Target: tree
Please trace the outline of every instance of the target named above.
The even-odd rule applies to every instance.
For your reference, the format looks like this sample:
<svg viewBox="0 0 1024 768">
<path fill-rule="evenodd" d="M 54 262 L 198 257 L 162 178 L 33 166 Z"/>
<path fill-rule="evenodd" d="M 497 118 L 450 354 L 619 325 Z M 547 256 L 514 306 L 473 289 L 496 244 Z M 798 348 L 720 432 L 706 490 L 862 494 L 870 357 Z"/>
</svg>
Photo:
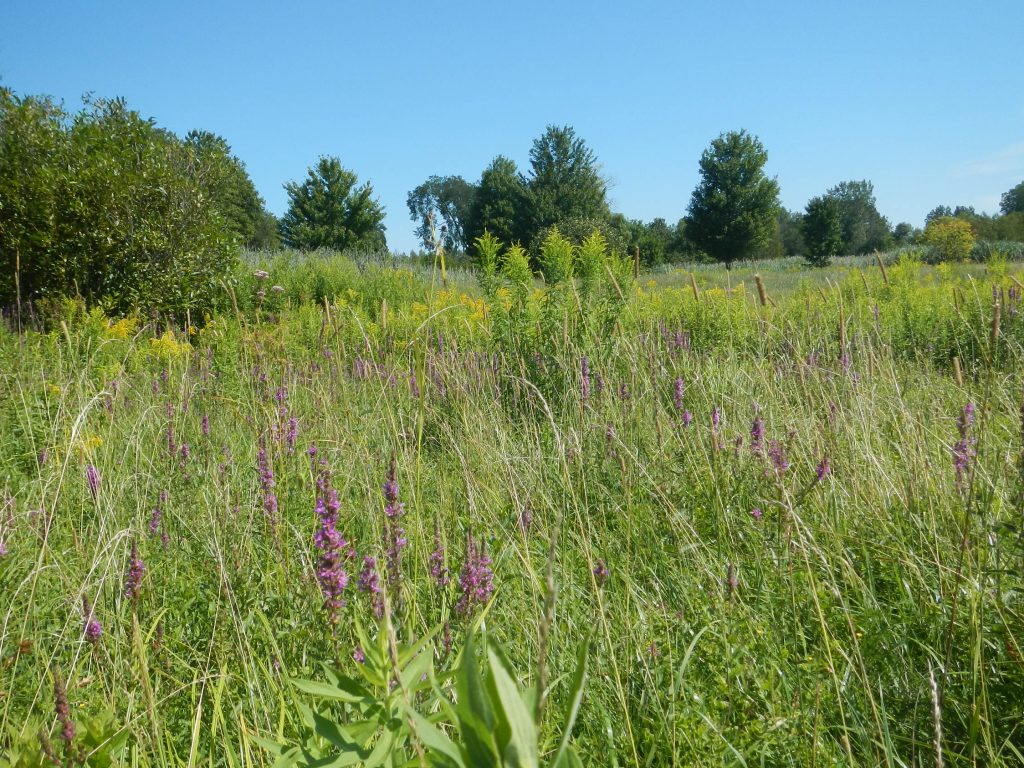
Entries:
<svg viewBox="0 0 1024 768">
<path fill-rule="evenodd" d="M 949 206 L 939 205 L 929 211 L 925 218 L 925 223 L 926 225 L 935 219 L 954 216 L 953 211 Z"/>
<path fill-rule="evenodd" d="M 608 185 L 599 173 L 596 156 L 582 138 L 577 137 L 572 127 L 549 125 L 542 136 L 534 140 L 530 153 L 531 174 L 528 180 L 530 237 L 534 238 L 542 230 L 568 219 L 600 221 L 608 217 L 609 211 L 606 198 Z"/>
<path fill-rule="evenodd" d="M 473 243 L 487 231 L 506 245 L 525 241 L 526 187 L 514 161 L 499 154 L 483 172 L 479 181 L 464 231 L 467 241 Z"/>
<path fill-rule="evenodd" d="M 850 254 L 869 253 L 886 247 L 891 237 L 890 225 L 886 219 L 878 212 L 871 182 L 863 180 L 842 182 L 829 190 L 825 195 L 836 201 L 839 206 L 843 237 L 842 252 Z"/>
<path fill-rule="evenodd" d="M 894 227 L 893 232 L 893 239 L 896 244 L 901 245 L 905 245 L 911 243 L 920 232 L 913 227 L 910 223 L 905 222 L 901 222 Z"/>
<path fill-rule="evenodd" d="M 842 246 L 842 230 L 839 205 L 834 198 L 823 196 L 812 198 L 807 204 L 802 224 L 803 237 L 807 250 L 806 260 L 811 266 L 822 267 L 829 265 Z"/>
<path fill-rule="evenodd" d="M 803 214 L 798 211 L 792 211 L 781 209 L 778 219 L 778 235 L 781 242 L 783 254 L 787 256 L 797 256 L 806 253 L 806 245 L 803 233 Z"/>
<path fill-rule="evenodd" d="M 469 244 L 466 230 L 477 189 L 460 176 L 435 176 L 429 178 L 408 194 L 407 201 L 411 220 L 418 222 L 416 234 L 425 249 L 433 247 L 432 237 L 436 234 L 444 248 L 449 251 L 467 251 Z M 438 231 L 432 234 L 431 227 Z"/>
<path fill-rule="evenodd" d="M 343 250 L 352 248 L 379 249 L 386 248 L 383 206 L 373 198 L 373 190 L 369 181 L 357 187 L 357 176 L 342 166 L 339 158 L 322 156 L 314 167 L 309 168 L 306 180 L 301 183 L 290 182 L 283 185 L 289 196 L 289 207 L 280 223 L 282 238 L 289 247 L 310 250 L 325 248 Z"/>
<path fill-rule="evenodd" d="M 47 99 L 18 98 L 8 91 L 0 94 L 0 253 L 4 262 L 0 282 L 0 301 L 28 301 L 73 296 L 116 314 L 151 310 L 183 317 L 190 311 L 194 318 L 215 306 L 222 297 L 221 281 L 230 275 L 238 250 L 224 221 L 211 204 L 198 172 L 201 166 L 193 147 L 128 108 L 122 99 L 86 101 L 84 110 L 71 118 Z"/>
<path fill-rule="evenodd" d="M 931 246 L 943 261 L 958 261 L 966 259 L 970 254 L 975 242 L 974 235 L 970 223 L 962 219 L 950 217 L 942 217 L 929 222 L 924 231 L 923 240 L 925 244 Z"/>
<path fill-rule="evenodd" d="M 270 215 L 265 209 L 265 205 L 247 172 L 244 163 L 232 154 L 230 147 L 225 139 L 209 131 L 192 130 L 186 137 L 185 141 L 195 152 L 198 162 L 197 176 L 215 208 L 224 218 L 230 231 L 238 238 L 239 243 L 251 248 L 273 248 L 278 242 L 277 234 L 267 226 Z"/>
<path fill-rule="evenodd" d="M 1016 212 L 1024 212 L 1024 181 L 1023 181 L 1002 195 L 1000 203 L 1000 210 L 1002 214 L 1007 215 Z"/>
<path fill-rule="evenodd" d="M 701 180 L 693 193 L 688 209 L 686 230 L 688 237 L 714 260 L 723 262 L 729 267 L 734 260 L 747 258 L 759 247 L 768 243 L 777 224 L 779 186 L 776 179 L 766 177 L 763 170 L 768 154 L 757 138 L 742 130 L 721 134 L 703 153 L 700 162 Z"/>
</svg>

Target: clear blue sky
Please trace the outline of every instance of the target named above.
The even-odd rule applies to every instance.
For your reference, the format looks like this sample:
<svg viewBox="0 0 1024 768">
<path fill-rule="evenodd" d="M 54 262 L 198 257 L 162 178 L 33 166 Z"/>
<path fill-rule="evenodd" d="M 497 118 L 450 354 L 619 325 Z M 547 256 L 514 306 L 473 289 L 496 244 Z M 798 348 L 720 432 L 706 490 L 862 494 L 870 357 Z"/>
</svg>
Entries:
<svg viewBox="0 0 1024 768">
<path fill-rule="evenodd" d="M 919 226 L 932 206 L 965 204 L 994 213 L 1001 194 L 1024 179 L 1024 1 L 956 2 L 613 2 L 216 2 L 7 2 L 0 16 L 0 82 L 21 94 L 50 94 L 76 109 L 82 93 L 125 97 L 131 107 L 181 135 L 196 127 L 222 134 L 243 161 L 271 210 L 281 215 L 287 205 L 282 183 L 302 178 L 320 154 L 334 155 L 373 187 L 387 211 L 387 236 L 392 249 L 416 246 L 405 202 L 407 192 L 432 174 L 459 174 L 473 182 L 496 154 L 507 154 L 525 170 L 532 140 L 549 124 L 571 124 L 596 152 L 611 186 L 612 207 L 633 218 L 677 220 L 686 210 L 702 150 L 722 131 L 744 128 L 760 137 L 769 153 L 768 171 L 779 178 L 784 206 L 795 209 L 841 180 L 870 179 L 883 215 Z"/>
</svg>

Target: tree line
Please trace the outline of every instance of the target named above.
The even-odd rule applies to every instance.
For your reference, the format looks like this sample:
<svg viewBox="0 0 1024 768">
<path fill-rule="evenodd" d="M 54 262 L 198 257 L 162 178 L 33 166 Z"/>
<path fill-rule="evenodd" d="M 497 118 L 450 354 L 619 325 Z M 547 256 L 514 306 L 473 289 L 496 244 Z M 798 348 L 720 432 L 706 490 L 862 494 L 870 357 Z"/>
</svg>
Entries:
<svg viewBox="0 0 1024 768">
<path fill-rule="evenodd" d="M 131 110 L 123 100 L 86 99 L 82 110 L 72 114 L 48 97 L 23 97 L 0 87 L 0 308 L 74 295 L 116 313 L 145 309 L 195 314 L 214 306 L 241 246 L 385 250 L 384 210 L 369 182 L 363 182 L 336 157 L 321 156 L 302 180 L 285 183 L 289 208 L 280 220 L 267 210 L 244 165 L 223 137 L 200 129 L 180 137 Z M 842 181 L 810 201 L 802 212 L 781 207 L 778 180 L 764 174 L 768 154 L 758 138 L 744 131 L 727 132 L 712 141 L 699 160 L 700 178 L 684 215 L 673 225 L 659 217 L 647 223 L 610 210 L 607 180 L 602 176 L 596 154 L 571 126 L 550 126 L 531 144 L 528 168 L 521 171 L 513 160 L 498 154 L 473 183 L 456 175 L 432 176 L 409 192 L 406 202 L 422 246 L 470 253 L 484 232 L 506 243 L 520 243 L 532 259 L 553 229 L 577 244 L 597 230 L 617 253 L 638 251 L 644 264 L 705 258 L 730 264 L 737 259 L 799 255 L 818 265 L 841 253 L 866 253 L 900 243 L 942 241 L 947 252 L 960 255 L 968 238 L 1024 241 L 1024 182 L 1003 195 L 1000 215 L 989 216 L 964 207 L 933 209 L 923 232 L 903 223 L 893 227 L 878 211 L 871 181 Z"/>
</svg>

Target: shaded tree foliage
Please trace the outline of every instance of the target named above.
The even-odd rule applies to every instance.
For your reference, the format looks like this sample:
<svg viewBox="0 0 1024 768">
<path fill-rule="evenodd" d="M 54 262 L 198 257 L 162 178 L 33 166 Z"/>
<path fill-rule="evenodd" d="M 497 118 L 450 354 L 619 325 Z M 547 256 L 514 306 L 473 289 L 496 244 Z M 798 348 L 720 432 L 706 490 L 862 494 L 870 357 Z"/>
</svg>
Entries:
<svg viewBox="0 0 1024 768">
<path fill-rule="evenodd" d="M 525 182 L 519 172 L 515 162 L 504 156 L 498 155 L 482 173 L 469 213 L 464 232 L 467 241 L 473 243 L 487 231 L 502 242 L 510 244 L 519 243 L 528 244 L 526 221 L 527 215 L 527 192 Z"/>
<path fill-rule="evenodd" d="M 1000 212 L 1005 215 L 1020 212 L 1024 212 L 1024 180 L 1006 192 L 1001 196 L 1000 207 Z"/>
<path fill-rule="evenodd" d="M 210 200 L 202 177 L 205 167 L 195 147 L 129 109 L 122 99 L 86 101 L 84 110 L 71 117 L 48 99 L 20 98 L 8 90 L 0 91 L 0 252 L 3 263 L 0 279 L 0 298 L 5 304 L 74 295 L 116 314 L 142 310 L 193 316 L 213 307 L 221 296 L 220 281 L 228 276 L 238 254 L 234 238 Z"/>
<path fill-rule="evenodd" d="M 871 181 L 844 181 L 829 189 L 825 196 L 835 200 L 839 207 L 843 241 L 842 252 L 848 254 L 861 254 L 883 249 L 888 246 L 891 237 L 890 224 L 877 210 L 873 187 Z"/>
<path fill-rule="evenodd" d="M 534 140 L 530 153 L 531 173 L 527 182 L 529 210 L 528 217 L 531 239 L 535 238 L 540 231 L 569 219 L 598 221 L 608 218 L 607 184 L 599 173 L 596 155 L 576 133 L 572 127 L 550 125 L 542 136 Z"/>
<path fill-rule="evenodd" d="M 767 152 L 757 138 L 743 130 L 721 134 L 703 153 L 700 162 L 701 180 L 692 195 L 687 215 L 687 236 L 714 260 L 724 262 L 728 267 L 734 260 L 748 258 L 757 250 L 769 242 L 777 225 L 779 187 L 777 181 L 764 175 Z"/>
<path fill-rule="evenodd" d="M 322 156 L 314 167 L 308 170 L 307 177 L 302 183 L 290 182 L 284 185 L 289 197 L 289 207 L 281 221 L 281 234 L 286 246 L 309 250 L 324 248 L 340 250 L 352 248 L 381 249 L 386 247 L 383 206 L 373 197 L 373 190 L 369 181 L 359 186 L 356 174 L 344 168 L 338 158 Z"/>
<path fill-rule="evenodd" d="M 828 266 L 843 245 L 840 207 L 834 197 L 824 196 L 812 198 L 807 204 L 802 224 L 803 236 L 807 251 L 805 258 L 810 265 L 818 267 Z"/>
<path fill-rule="evenodd" d="M 276 230 L 276 218 L 266 210 L 264 201 L 258 193 L 242 161 L 233 155 L 226 140 L 212 132 L 193 130 L 186 137 L 185 142 L 194 149 L 198 163 L 197 176 L 215 208 L 224 218 L 230 231 L 235 235 L 240 243 L 250 248 L 273 248 L 280 242 Z"/>
<path fill-rule="evenodd" d="M 450 251 L 466 251 L 471 243 L 467 238 L 467 231 L 477 190 L 476 186 L 467 182 L 460 176 L 438 176 L 434 175 L 408 193 L 407 202 L 411 219 L 418 224 L 415 232 L 424 248 L 429 249 L 432 245 L 431 223 L 444 249 Z"/>
</svg>

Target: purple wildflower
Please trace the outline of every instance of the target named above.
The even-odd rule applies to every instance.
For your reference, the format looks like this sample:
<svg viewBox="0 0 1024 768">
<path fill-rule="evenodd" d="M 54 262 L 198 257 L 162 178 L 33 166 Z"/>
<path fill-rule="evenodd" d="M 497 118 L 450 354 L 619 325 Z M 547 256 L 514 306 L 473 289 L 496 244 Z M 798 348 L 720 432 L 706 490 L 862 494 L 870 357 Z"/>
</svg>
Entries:
<svg viewBox="0 0 1024 768">
<path fill-rule="evenodd" d="M 363 559 L 363 567 L 358 577 L 357 587 L 359 591 L 370 595 L 374 613 L 379 619 L 383 614 L 383 602 L 376 557 L 366 555 Z"/>
<path fill-rule="evenodd" d="M 210 425 L 209 416 L 204 414 L 201 421 L 201 431 L 204 437 L 210 437 Z"/>
<path fill-rule="evenodd" d="M 524 536 L 528 534 L 533 520 L 532 512 L 528 506 L 524 506 L 519 515 L 518 524 L 520 530 Z"/>
<path fill-rule="evenodd" d="M 755 455 L 760 455 L 763 449 L 764 429 L 764 423 L 760 416 L 756 416 L 752 424 L 751 431 L 751 450 Z"/>
<path fill-rule="evenodd" d="M 187 462 L 191 455 L 190 446 L 188 442 L 183 442 L 180 447 L 180 450 L 182 462 Z"/>
<path fill-rule="evenodd" d="M 456 606 L 456 612 L 466 617 L 473 612 L 474 607 L 485 605 L 494 589 L 493 582 L 492 562 L 487 555 L 485 544 L 474 539 L 470 533 L 467 537 L 467 551 L 459 583 L 461 596 Z"/>
<path fill-rule="evenodd" d="M 96 500 L 100 488 L 101 478 L 99 471 L 93 464 L 88 464 L 86 471 L 86 477 L 89 490 L 95 501 Z"/>
<path fill-rule="evenodd" d="M 445 567 L 445 550 L 440 538 L 440 532 L 435 530 L 435 547 L 429 558 L 430 566 L 430 574 L 437 584 L 439 588 L 445 588 L 450 582 L 449 570 Z"/>
<path fill-rule="evenodd" d="M 957 421 L 957 427 L 960 439 L 951 448 L 955 472 L 955 481 L 958 488 L 962 486 L 968 469 L 972 460 L 976 456 L 973 446 L 976 441 L 969 433 L 970 428 L 974 421 L 975 407 L 973 403 L 967 403 Z"/>
<path fill-rule="evenodd" d="M 162 519 L 163 512 L 161 507 L 158 505 L 152 509 L 148 528 L 150 535 L 156 535 L 159 529 Z"/>
<path fill-rule="evenodd" d="M 673 391 L 673 403 L 676 411 L 682 412 L 684 409 L 684 403 L 685 385 L 684 381 L 680 376 L 674 380 Z"/>
<path fill-rule="evenodd" d="M 831 473 L 830 460 L 828 456 L 824 456 L 815 469 L 817 481 L 820 482 Z"/>
<path fill-rule="evenodd" d="M 102 625 L 95 617 L 94 611 L 87 597 L 84 594 L 82 598 L 83 610 L 83 634 L 85 639 L 91 644 L 96 645 L 102 637 Z"/>
<path fill-rule="evenodd" d="M 596 581 L 598 588 L 602 588 L 605 584 L 610 574 L 608 567 L 603 559 L 598 559 L 592 571 Z"/>
<path fill-rule="evenodd" d="M 326 469 L 322 469 L 317 478 L 318 493 L 316 503 L 316 510 L 320 524 L 314 536 L 314 544 L 322 552 L 318 563 L 317 578 L 324 596 L 324 607 L 332 624 L 337 623 L 341 610 L 345 604 L 343 594 L 349 582 L 349 576 L 344 567 L 345 563 L 347 542 L 336 529 L 337 516 L 340 506 L 335 489 L 331 486 L 329 475 Z"/>
<path fill-rule="evenodd" d="M 299 423 L 297 418 L 291 416 L 287 423 L 287 428 L 285 438 L 287 447 L 290 453 L 294 452 L 295 447 L 299 431 Z"/>
<path fill-rule="evenodd" d="M 124 593 L 125 597 L 136 602 L 141 593 L 141 585 L 142 579 L 146 566 L 140 555 L 137 542 L 133 538 L 131 549 L 129 562 L 124 581 Z"/>
<path fill-rule="evenodd" d="M 274 490 L 275 486 L 274 475 L 263 440 L 261 438 L 257 455 L 257 467 L 264 498 L 263 505 L 265 514 L 272 522 L 276 522 L 276 517 L 278 510 L 278 501 Z"/>
<path fill-rule="evenodd" d="M 388 585 L 392 593 L 396 598 L 398 593 L 397 588 L 401 578 L 401 570 L 400 563 L 402 551 L 408 544 L 405 534 L 404 528 L 399 525 L 399 520 L 405 513 L 405 504 L 398 501 L 399 488 L 396 478 L 396 461 L 393 453 L 388 474 L 382 488 L 386 504 L 385 509 L 386 520 L 385 529 L 385 556 Z"/>
<path fill-rule="evenodd" d="M 311 459 L 315 458 L 318 450 L 315 444 L 311 443 L 307 450 L 307 456 Z"/>
<path fill-rule="evenodd" d="M 758 507 L 756 507 L 751 510 L 751 515 L 755 521 L 760 521 L 763 515 L 762 510 Z"/>
<path fill-rule="evenodd" d="M 69 746 L 74 739 L 76 734 L 76 728 L 71 718 L 70 711 L 65 684 L 59 675 L 54 675 L 54 701 L 55 713 L 58 721 L 61 726 L 60 738 Z"/>
<path fill-rule="evenodd" d="M 684 427 L 688 427 L 692 423 L 693 417 L 692 413 L 688 410 L 684 410 L 681 415 L 681 420 Z"/>
<path fill-rule="evenodd" d="M 767 452 L 776 473 L 780 475 L 787 471 L 790 465 L 785 455 L 782 444 L 779 440 L 770 440 Z"/>
<path fill-rule="evenodd" d="M 363 664 L 365 661 L 365 654 L 360 646 L 356 646 L 353 651 L 352 656 L 353 660 L 358 664 Z"/>
</svg>

